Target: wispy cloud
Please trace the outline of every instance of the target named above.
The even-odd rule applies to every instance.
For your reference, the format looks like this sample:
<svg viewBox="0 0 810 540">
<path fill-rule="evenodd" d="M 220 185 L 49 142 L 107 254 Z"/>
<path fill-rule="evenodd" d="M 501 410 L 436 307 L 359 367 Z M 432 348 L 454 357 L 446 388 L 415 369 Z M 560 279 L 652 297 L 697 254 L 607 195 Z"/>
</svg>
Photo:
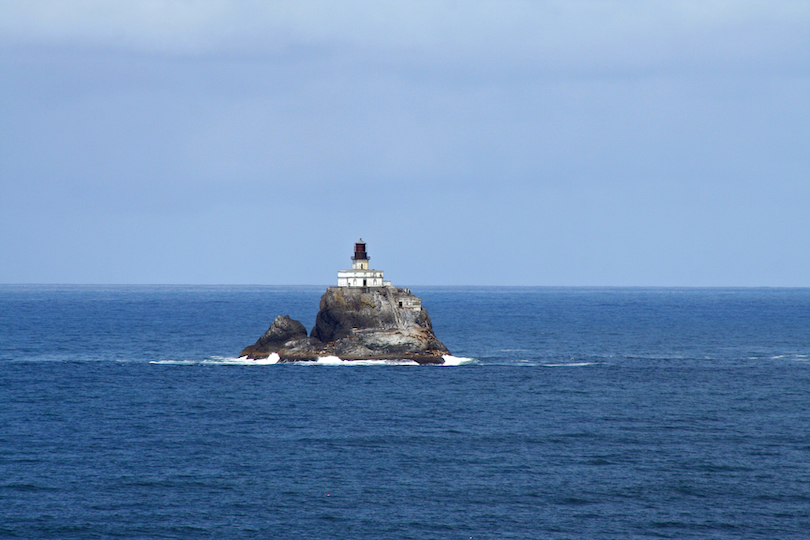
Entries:
<svg viewBox="0 0 810 540">
<path fill-rule="evenodd" d="M 806 62 L 810 54 L 810 4 L 804 1 L 684 0 L 657 2 L 636 0 L 496 1 L 414 1 L 408 2 L 324 1 L 230 1 L 136 0 L 125 2 L 102 0 L 31 0 L 0 3 L 0 32 L 6 45 L 35 44 L 114 48 L 164 55 L 256 55 L 279 54 L 296 47 L 359 52 L 380 58 L 401 59 L 436 63 L 487 64 L 558 67 L 649 67 L 662 64 L 698 65 Z"/>
</svg>

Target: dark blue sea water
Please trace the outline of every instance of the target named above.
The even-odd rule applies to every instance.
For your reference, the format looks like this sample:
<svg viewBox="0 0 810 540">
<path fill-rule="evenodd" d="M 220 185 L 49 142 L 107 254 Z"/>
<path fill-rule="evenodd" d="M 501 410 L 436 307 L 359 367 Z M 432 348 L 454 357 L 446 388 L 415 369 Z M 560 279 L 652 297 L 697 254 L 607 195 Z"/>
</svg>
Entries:
<svg viewBox="0 0 810 540">
<path fill-rule="evenodd" d="M 0 538 L 230 538 L 351 539 L 810 538 L 810 289 L 412 288 L 428 309 L 437 335 L 457 357 L 472 358 L 455 366 L 277 364 L 244 366 L 233 357 L 265 331 L 276 314 L 289 314 L 311 328 L 323 287 L 148 287 L 0 286 Z"/>
</svg>

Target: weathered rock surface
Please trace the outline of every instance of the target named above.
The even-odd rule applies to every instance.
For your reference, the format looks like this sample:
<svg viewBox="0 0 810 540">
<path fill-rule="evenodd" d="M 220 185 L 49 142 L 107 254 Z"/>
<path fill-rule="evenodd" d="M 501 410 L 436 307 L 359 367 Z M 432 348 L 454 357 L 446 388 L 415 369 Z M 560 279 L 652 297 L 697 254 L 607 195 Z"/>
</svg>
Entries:
<svg viewBox="0 0 810 540">
<path fill-rule="evenodd" d="M 287 356 L 301 355 L 307 359 L 314 359 L 318 356 L 312 356 L 316 350 L 322 348 L 323 344 L 316 339 L 308 339 L 306 329 L 302 323 L 292 319 L 288 316 L 277 316 L 265 334 L 260 337 L 255 344 L 247 347 L 240 353 L 240 357 L 245 356 L 253 359 L 266 358 L 272 353 L 280 353 L 284 351 Z"/>
<path fill-rule="evenodd" d="M 421 300 L 406 289 L 391 287 L 358 288 L 330 287 L 322 297 L 314 328 L 308 338 L 303 324 L 288 317 L 277 317 L 269 329 L 255 344 L 244 349 L 240 355 L 255 359 L 267 357 L 276 352 L 282 361 L 314 360 L 319 357 L 336 356 L 345 360 L 370 359 L 409 359 L 424 364 L 429 363 L 440 364 L 444 362 L 442 356 L 449 354 L 448 350 L 434 335 L 431 322 L 426 309 L 421 306 Z"/>
</svg>

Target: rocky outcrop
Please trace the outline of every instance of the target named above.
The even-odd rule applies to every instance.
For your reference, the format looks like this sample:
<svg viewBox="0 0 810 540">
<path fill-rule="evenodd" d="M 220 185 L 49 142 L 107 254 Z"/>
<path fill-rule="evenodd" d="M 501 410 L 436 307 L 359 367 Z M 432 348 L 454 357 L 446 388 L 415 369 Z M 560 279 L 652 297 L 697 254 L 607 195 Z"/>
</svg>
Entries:
<svg viewBox="0 0 810 540">
<path fill-rule="evenodd" d="M 336 356 L 345 360 L 370 359 L 409 359 L 424 364 L 441 364 L 449 351 L 434 335 L 430 318 L 420 299 L 411 294 L 409 290 L 391 287 L 354 288 L 344 287 L 330 287 L 322 297 L 314 328 L 308 338 L 303 324 L 288 317 L 277 317 L 269 329 L 255 344 L 244 349 L 241 355 L 250 358 L 264 358 L 276 352 L 282 361 L 314 360 L 319 357 Z"/>
<path fill-rule="evenodd" d="M 308 359 L 313 360 L 317 358 L 316 352 L 321 349 L 323 345 L 319 340 L 308 338 L 306 329 L 303 324 L 287 316 L 277 316 L 265 334 L 260 337 L 255 344 L 247 347 L 240 353 L 240 357 L 245 356 L 253 359 L 266 358 L 273 353 L 283 354 L 290 358 L 298 356 L 302 359 Z"/>
</svg>

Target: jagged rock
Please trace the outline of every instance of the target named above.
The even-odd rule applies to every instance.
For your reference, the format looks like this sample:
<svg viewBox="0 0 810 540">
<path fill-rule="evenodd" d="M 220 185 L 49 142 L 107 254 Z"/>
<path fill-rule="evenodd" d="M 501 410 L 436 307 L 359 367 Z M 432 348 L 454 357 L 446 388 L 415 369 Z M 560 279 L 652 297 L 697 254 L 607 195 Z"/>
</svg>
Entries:
<svg viewBox="0 0 810 540">
<path fill-rule="evenodd" d="M 282 349 L 294 347 L 297 342 L 303 340 L 308 340 L 306 329 L 302 323 L 287 316 L 277 316 L 267 331 L 257 341 L 254 345 L 246 347 L 239 356 L 247 356 L 251 358 L 267 358 L 272 352 L 277 352 Z"/>
<path fill-rule="evenodd" d="M 329 287 L 321 299 L 315 325 L 309 339 L 302 324 L 287 317 L 277 317 L 266 334 L 254 345 L 246 348 L 241 355 L 250 358 L 265 358 L 275 351 L 282 361 L 312 360 L 326 356 L 336 356 L 345 360 L 370 359 L 409 359 L 423 364 L 428 363 L 441 364 L 448 350 L 434 335 L 430 318 L 420 299 L 406 289 L 387 287 Z"/>
</svg>

